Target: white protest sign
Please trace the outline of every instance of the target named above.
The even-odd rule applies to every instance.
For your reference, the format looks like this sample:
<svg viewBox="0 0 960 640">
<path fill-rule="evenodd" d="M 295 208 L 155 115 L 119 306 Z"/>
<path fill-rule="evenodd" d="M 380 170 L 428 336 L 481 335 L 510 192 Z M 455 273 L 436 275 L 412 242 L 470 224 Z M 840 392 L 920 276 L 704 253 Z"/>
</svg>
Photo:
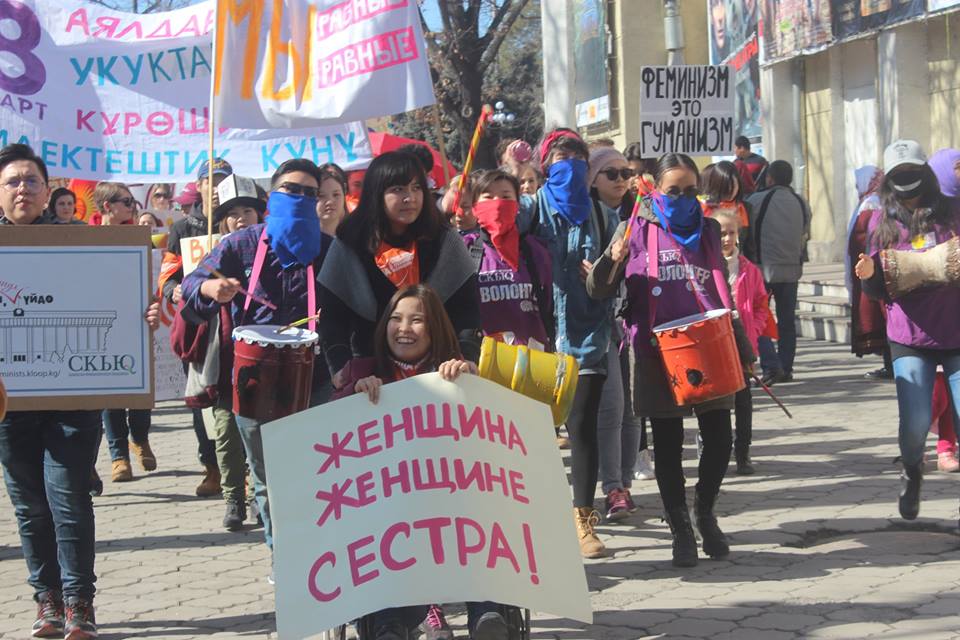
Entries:
<svg viewBox="0 0 960 640">
<path fill-rule="evenodd" d="M 304 638 L 381 608 L 436 603 L 489 600 L 590 622 L 592 614 L 571 511 L 568 484 L 556 445 L 549 407 L 476 376 L 464 375 L 455 383 L 443 381 L 438 374 L 427 374 L 383 386 L 377 406 L 362 394 L 323 405 L 265 425 L 263 435 L 274 536 L 274 562 L 278 635 L 283 638 Z"/>
<path fill-rule="evenodd" d="M 176 400 L 183 400 L 186 381 L 182 361 L 174 354 L 170 345 L 170 332 L 176 308 L 166 297 L 161 296 L 159 301 L 160 307 L 160 323 L 158 328 L 153 334 L 155 389 L 155 401 Z M 160 271 L 164 250 L 154 248 L 152 252 L 153 282 L 157 282 Z"/>
<path fill-rule="evenodd" d="M 181 254 L 183 262 L 182 266 L 184 277 L 196 269 L 200 262 L 213 248 L 208 247 L 208 236 L 204 235 L 195 237 L 180 239 Z M 217 245 L 222 237 L 221 234 L 212 234 L 213 247 Z"/>
<path fill-rule="evenodd" d="M 0 234 L 0 375 L 7 385 L 13 409 L 151 408 L 153 404 L 152 339 L 143 315 L 151 299 L 150 238 L 146 226 L 89 227 L 66 225 L 32 225 L 23 227 L 5 226 Z"/>
<path fill-rule="evenodd" d="M 208 114 L 212 61 L 213 0 L 174 11 L 141 15 L 115 11 L 97 4 L 75 0 L 1 0 L 0 17 L 12 28 L 3 30 L 4 56 L 0 57 L 0 144 L 25 141 L 46 161 L 52 176 L 141 183 L 194 181 L 199 165 L 208 158 Z M 237 173 L 251 177 L 269 177 L 281 162 L 291 158 L 307 158 L 317 163 L 335 162 L 345 168 L 365 167 L 373 156 L 363 123 L 342 120 L 340 124 L 300 131 L 218 129 L 215 136 L 215 154 L 230 161 Z"/>
<path fill-rule="evenodd" d="M 291 128 L 379 117 L 403 112 L 434 104 L 435 98 L 416 0 L 290 0 L 269 3 L 262 0 L 221 0 L 217 31 L 217 53 L 214 83 L 215 109 L 227 126 L 250 128 L 285 127 Z"/>
<path fill-rule="evenodd" d="M 669 152 L 697 155 L 723 155 L 732 153 L 734 138 L 735 89 L 732 68 L 726 65 L 675 65 L 671 66 L 646 66 L 641 70 L 640 97 L 640 142 L 643 156 L 655 158 Z"/>
</svg>

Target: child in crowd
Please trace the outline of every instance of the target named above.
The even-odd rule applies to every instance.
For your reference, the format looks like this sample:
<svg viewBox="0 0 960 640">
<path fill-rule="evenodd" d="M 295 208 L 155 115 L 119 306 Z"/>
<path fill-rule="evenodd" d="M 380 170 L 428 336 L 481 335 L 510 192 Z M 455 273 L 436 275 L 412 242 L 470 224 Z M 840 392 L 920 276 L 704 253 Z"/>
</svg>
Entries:
<svg viewBox="0 0 960 640">
<path fill-rule="evenodd" d="M 473 211 L 479 228 L 464 235 L 464 241 L 478 265 L 478 293 L 480 304 L 481 328 L 484 334 L 509 344 L 526 345 L 539 350 L 553 351 L 553 308 L 552 269 L 549 253 L 541 240 L 521 232 L 517 222 L 520 195 L 519 180 L 501 169 L 478 173 L 470 182 Z"/>
<path fill-rule="evenodd" d="M 344 369 L 345 384 L 333 397 L 338 398 L 357 393 L 366 393 L 372 403 L 378 402 L 383 385 L 417 375 L 437 371 L 445 380 L 454 381 L 462 373 L 478 374 L 477 367 L 473 362 L 463 359 L 456 333 L 439 297 L 429 286 L 419 284 L 399 289 L 391 298 L 374 332 L 374 357 L 352 359 Z M 425 605 L 385 609 L 366 616 L 362 624 L 373 630 L 373 638 L 380 640 L 406 639 L 425 618 L 428 637 L 439 637 L 441 631 L 453 638 L 439 608 Z M 489 602 L 467 602 L 470 638 L 489 640 L 506 640 L 510 637 L 507 620 L 518 616 L 516 608 Z"/>
<path fill-rule="evenodd" d="M 726 208 L 715 212 L 714 218 L 721 224 L 721 248 L 727 263 L 728 278 L 740 319 L 753 348 L 757 350 L 759 335 L 776 338 L 776 321 L 769 308 L 769 299 L 760 269 L 740 253 L 738 241 L 740 237 L 740 218 L 734 210 Z M 735 419 L 734 450 L 737 475 L 751 475 L 755 471 L 750 456 L 750 447 L 752 439 L 752 421 L 753 405 L 749 379 L 747 386 L 735 395 Z"/>
</svg>

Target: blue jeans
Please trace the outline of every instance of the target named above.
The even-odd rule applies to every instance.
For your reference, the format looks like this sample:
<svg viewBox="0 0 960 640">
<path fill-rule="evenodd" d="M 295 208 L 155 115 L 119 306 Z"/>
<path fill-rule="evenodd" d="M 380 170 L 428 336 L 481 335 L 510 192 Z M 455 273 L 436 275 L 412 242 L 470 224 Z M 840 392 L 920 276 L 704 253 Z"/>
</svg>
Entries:
<svg viewBox="0 0 960 640">
<path fill-rule="evenodd" d="M 960 415 L 957 408 L 957 400 L 960 400 L 960 355 L 941 355 L 927 350 L 922 356 L 909 355 L 897 358 L 893 362 L 899 412 L 899 444 L 902 461 L 905 466 L 919 465 L 923 457 L 926 438 L 932 421 L 932 398 L 937 364 L 943 366 L 952 403 L 955 424 L 960 424 Z"/>
<path fill-rule="evenodd" d="M 773 349 L 773 342 L 769 338 L 761 337 L 759 344 L 761 366 L 765 373 L 772 371 L 781 371 L 792 374 L 796 351 L 796 315 L 798 291 L 798 282 L 781 282 L 765 284 L 775 303 L 775 310 L 779 336 L 775 355 Z"/>
<path fill-rule="evenodd" d="M 29 571 L 28 581 L 37 595 L 50 591 L 61 592 L 67 601 L 78 598 L 92 600 L 95 592 L 94 582 L 95 533 L 93 505 L 89 490 L 100 430 L 100 411 L 34 411 L 10 412 L 0 424 L 0 458 L 7 490 L 16 515 L 23 554 Z"/>
<path fill-rule="evenodd" d="M 134 443 L 141 444 L 148 440 L 148 434 L 151 424 L 151 409 L 110 409 L 102 411 L 102 419 L 112 460 L 129 459 L 129 437 Z"/>
<path fill-rule="evenodd" d="M 236 420 L 247 458 L 247 462 L 254 488 L 254 496 L 258 511 L 264 523 L 264 529 L 265 543 L 272 552 L 273 546 L 272 527 L 267 490 L 267 477 L 265 466 L 261 428 L 263 423 L 237 415 Z M 311 391 L 310 406 L 315 407 L 328 401 L 332 393 L 332 385 L 328 382 L 320 387 L 316 387 Z"/>
</svg>

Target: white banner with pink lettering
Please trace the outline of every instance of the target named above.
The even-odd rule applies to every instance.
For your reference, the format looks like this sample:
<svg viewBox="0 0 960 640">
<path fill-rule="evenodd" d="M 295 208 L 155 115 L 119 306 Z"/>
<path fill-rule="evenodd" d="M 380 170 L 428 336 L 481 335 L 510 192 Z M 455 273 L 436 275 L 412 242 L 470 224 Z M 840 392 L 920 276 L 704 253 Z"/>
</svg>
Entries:
<svg viewBox="0 0 960 640">
<path fill-rule="evenodd" d="M 0 144 L 22 141 L 31 145 L 55 176 L 140 183 L 193 181 L 199 165 L 207 159 L 209 144 L 208 111 L 212 77 L 212 49 L 215 13 L 213 0 L 175 11 L 141 15 L 115 11 L 94 3 L 75 0 L 0 0 Z M 334 162 L 345 168 L 366 167 L 372 155 L 364 124 L 342 120 L 339 124 L 303 130 L 226 129 L 219 126 L 215 136 L 215 153 L 229 161 L 239 175 L 267 177 L 287 158 L 307 158 L 319 164 Z"/>
<path fill-rule="evenodd" d="M 479 377 L 464 374 L 456 383 L 445 382 L 436 374 L 426 374 L 384 386 L 376 406 L 363 394 L 326 404 L 265 425 L 263 435 L 273 529 L 278 637 L 305 638 L 382 608 L 437 603 L 495 601 L 590 623 L 592 612 L 571 511 L 570 494 L 547 406 Z"/>
<path fill-rule="evenodd" d="M 391 115 L 436 103 L 416 0 L 286 0 L 272 3 L 254 0 L 220 0 L 214 85 L 215 107 L 226 125 L 241 127 L 298 127 Z"/>
</svg>

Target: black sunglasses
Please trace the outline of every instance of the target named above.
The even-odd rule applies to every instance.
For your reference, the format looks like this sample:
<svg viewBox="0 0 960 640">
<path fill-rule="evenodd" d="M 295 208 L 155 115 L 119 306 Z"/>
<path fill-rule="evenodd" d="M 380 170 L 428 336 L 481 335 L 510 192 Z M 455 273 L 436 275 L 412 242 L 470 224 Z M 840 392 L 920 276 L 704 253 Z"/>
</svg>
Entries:
<svg viewBox="0 0 960 640">
<path fill-rule="evenodd" d="M 114 198 L 109 200 L 110 203 L 121 203 L 128 207 L 133 207 L 135 202 L 136 202 L 134 198 L 130 197 L 121 197 L 119 198 Z"/>
<path fill-rule="evenodd" d="M 600 171 L 599 173 L 604 175 L 609 181 L 615 181 L 619 175 L 619 177 L 624 180 L 628 180 L 635 175 L 635 171 L 630 168 L 614 169 L 616 168 L 608 168 Z"/>
<path fill-rule="evenodd" d="M 297 183 L 285 182 L 279 185 L 278 189 L 289 193 L 293 195 L 303 195 L 309 198 L 317 198 L 319 194 L 319 189 L 315 187 L 305 186 Z"/>
</svg>

